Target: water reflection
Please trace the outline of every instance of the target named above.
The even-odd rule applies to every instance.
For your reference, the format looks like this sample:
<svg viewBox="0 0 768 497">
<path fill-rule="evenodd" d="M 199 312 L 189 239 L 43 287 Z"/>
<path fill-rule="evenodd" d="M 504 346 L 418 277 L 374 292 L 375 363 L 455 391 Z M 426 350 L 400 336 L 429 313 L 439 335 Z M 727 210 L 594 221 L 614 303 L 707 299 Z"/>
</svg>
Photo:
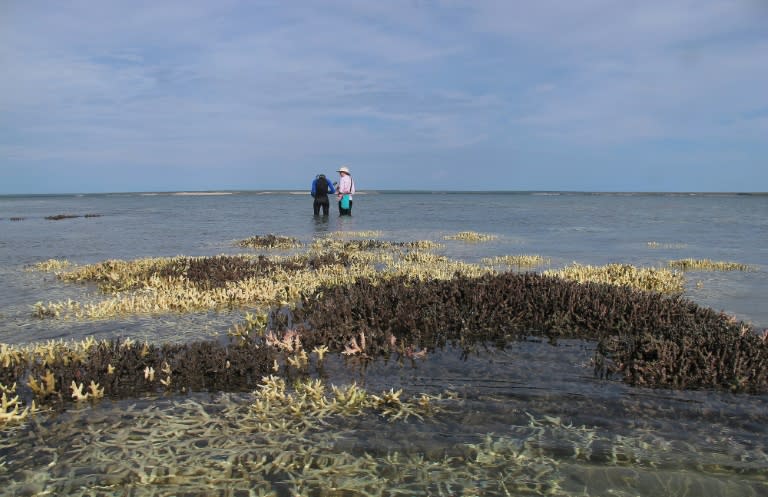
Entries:
<svg viewBox="0 0 768 497">
<path fill-rule="evenodd" d="M 313 216 L 311 225 L 315 235 L 324 235 L 336 231 L 355 231 L 355 224 L 354 217 L 349 215 L 341 216 L 332 211 L 328 216 L 321 215 Z"/>
<path fill-rule="evenodd" d="M 342 231 L 340 232 L 349 231 L 356 231 L 355 215 L 346 215 L 342 216 L 338 215 L 340 216 L 336 216 L 334 222 L 336 231 Z"/>
<path fill-rule="evenodd" d="M 313 231 L 315 235 L 322 235 L 326 234 L 330 232 L 329 215 L 314 215 L 312 219 L 312 225 Z"/>
</svg>

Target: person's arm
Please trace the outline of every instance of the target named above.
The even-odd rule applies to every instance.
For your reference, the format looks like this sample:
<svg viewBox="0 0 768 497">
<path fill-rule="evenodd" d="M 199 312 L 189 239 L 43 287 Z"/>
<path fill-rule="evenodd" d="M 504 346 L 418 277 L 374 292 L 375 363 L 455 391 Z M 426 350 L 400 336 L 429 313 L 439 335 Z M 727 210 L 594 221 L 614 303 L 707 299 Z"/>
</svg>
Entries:
<svg viewBox="0 0 768 497">
<path fill-rule="evenodd" d="M 317 178 L 313 180 L 311 186 L 311 196 L 314 197 L 315 197 L 316 193 L 316 190 Z"/>
<path fill-rule="evenodd" d="M 350 187 L 349 192 L 350 194 L 354 194 L 355 192 L 355 185 L 354 181 L 350 175 Z"/>
<path fill-rule="evenodd" d="M 328 188 L 328 192 L 331 194 L 337 193 L 336 192 L 333 184 L 334 183 L 329 180 L 327 182 Z"/>
</svg>

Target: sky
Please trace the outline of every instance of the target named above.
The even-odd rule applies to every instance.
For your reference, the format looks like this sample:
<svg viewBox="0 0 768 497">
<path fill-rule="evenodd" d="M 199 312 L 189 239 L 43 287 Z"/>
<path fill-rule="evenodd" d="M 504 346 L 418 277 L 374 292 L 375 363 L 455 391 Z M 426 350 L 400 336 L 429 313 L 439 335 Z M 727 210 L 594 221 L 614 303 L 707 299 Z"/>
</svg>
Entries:
<svg viewBox="0 0 768 497">
<path fill-rule="evenodd" d="M 432 0 L 76 1 L 0 0 L 0 194 L 153 191 L 304 190 L 318 173 L 336 176 L 338 167 L 348 165 L 359 190 L 735 191 L 768 192 L 768 0 Z"/>
</svg>

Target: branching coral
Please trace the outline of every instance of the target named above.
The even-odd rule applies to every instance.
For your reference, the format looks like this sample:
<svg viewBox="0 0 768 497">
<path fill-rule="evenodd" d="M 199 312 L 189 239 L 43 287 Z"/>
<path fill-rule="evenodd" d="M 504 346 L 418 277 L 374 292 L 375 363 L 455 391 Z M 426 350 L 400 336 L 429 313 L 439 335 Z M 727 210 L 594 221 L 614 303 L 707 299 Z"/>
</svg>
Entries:
<svg viewBox="0 0 768 497">
<path fill-rule="evenodd" d="M 462 231 L 457 233 L 449 235 L 445 235 L 443 238 L 446 240 L 456 240 L 468 242 L 472 242 L 489 241 L 497 238 L 497 236 L 492 234 L 488 234 L 471 231 Z"/>
<path fill-rule="evenodd" d="M 668 262 L 669 267 L 685 271 L 698 270 L 727 271 L 747 271 L 752 269 L 749 265 L 741 263 L 721 261 L 714 261 L 707 259 L 696 259 L 689 258 L 674 260 Z"/>
<path fill-rule="evenodd" d="M 266 235 L 256 235 L 236 242 L 236 245 L 240 247 L 263 248 L 288 249 L 296 248 L 302 245 L 300 241 L 295 238 L 271 234 Z"/>
<path fill-rule="evenodd" d="M 584 265 L 575 263 L 562 269 L 545 271 L 543 274 L 583 283 L 587 282 L 608 283 L 614 285 L 626 286 L 643 290 L 675 295 L 683 293 L 684 288 L 684 277 L 678 272 L 653 268 L 639 268 L 626 264 L 611 264 L 600 266 Z"/>
</svg>

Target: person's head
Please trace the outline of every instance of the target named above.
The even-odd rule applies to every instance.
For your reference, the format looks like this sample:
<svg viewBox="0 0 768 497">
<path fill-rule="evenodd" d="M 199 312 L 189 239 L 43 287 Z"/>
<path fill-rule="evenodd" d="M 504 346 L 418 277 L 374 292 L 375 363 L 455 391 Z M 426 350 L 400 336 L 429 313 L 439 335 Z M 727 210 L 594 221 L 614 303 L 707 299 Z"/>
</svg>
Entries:
<svg viewBox="0 0 768 497">
<path fill-rule="evenodd" d="M 322 173 L 318 174 L 316 177 L 317 179 L 321 178 L 325 178 L 325 175 Z"/>
<path fill-rule="evenodd" d="M 350 172 L 348 168 L 349 167 L 343 166 L 336 171 L 338 172 L 342 175 L 350 175 Z"/>
</svg>

